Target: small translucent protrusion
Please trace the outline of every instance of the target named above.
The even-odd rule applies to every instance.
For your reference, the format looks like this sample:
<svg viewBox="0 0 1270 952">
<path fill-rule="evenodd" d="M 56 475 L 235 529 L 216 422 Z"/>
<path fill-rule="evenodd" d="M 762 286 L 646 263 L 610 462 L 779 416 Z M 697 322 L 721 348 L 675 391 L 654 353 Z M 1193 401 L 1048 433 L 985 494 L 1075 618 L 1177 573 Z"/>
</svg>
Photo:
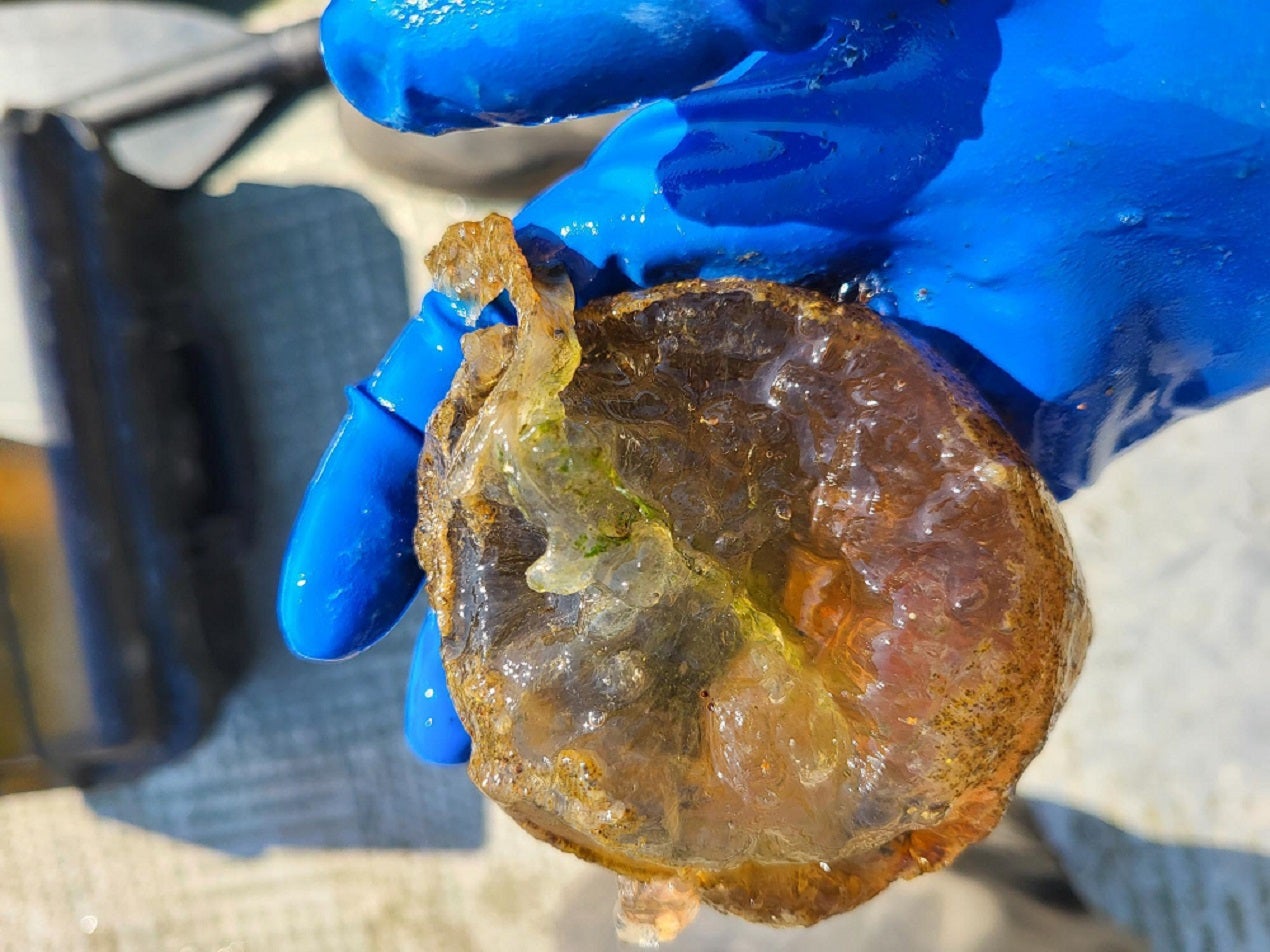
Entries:
<svg viewBox="0 0 1270 952">
<path fill-rule="evenodd" d="M 642 948 L 658 948 L 661 943 L 671 941 L 694 920 L 699 908 L 699 895 L 691 884 L 679 879 L 666 879 L 643 882 L 619 875 L 617 880 L 618 896 L 614 912 L 616 930 L 619 941 Z"/>
</svg>

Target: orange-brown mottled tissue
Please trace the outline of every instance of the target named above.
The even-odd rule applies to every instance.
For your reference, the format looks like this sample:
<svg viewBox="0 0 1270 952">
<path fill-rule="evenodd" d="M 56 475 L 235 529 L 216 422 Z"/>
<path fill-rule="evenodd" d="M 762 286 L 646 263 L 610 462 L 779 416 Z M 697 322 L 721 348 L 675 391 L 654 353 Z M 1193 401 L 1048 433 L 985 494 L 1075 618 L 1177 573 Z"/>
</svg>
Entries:
<svg viewBox="0 0 1270 952">
<path fill-rule="evenodd" d="M 1090 617 L 1067 537 L 1051 496 L 1021 452 L 964 381 L 867 310 L 788 287 L 743 280 L 687 281 L 596 302 L 576 312 L 567 280 L 531 272 L 505 219 L 491 218 L 448 236 L 430 261 L 440 286 L 482 305 L 507 289 L 520 325 L 475 331 L 465 339 L 465 364 L 430 424 L 421 464 L 417 548 L 442 625 L 444 659 L 457 708 L 474 741 L 470 773 L 476 784 L 532 834 L 626 876 L 633 922 L 650 896 L 697 900 L 759 922 L 807 924 L 854 907 L 894 881 L 941 867 L 994 826 L 1072 685 L 1090 635 Z M 655 905 L 643 921 L 663 939 L 682 923 Z"/>
</svg>

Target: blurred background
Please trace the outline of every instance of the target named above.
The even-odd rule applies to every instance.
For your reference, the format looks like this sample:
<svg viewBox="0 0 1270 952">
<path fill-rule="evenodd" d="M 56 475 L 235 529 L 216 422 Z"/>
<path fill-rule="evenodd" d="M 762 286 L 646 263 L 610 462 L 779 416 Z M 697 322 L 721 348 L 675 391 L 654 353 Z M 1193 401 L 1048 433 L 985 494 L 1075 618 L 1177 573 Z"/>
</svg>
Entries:
<svg viewBox="0 0 1270 952">
<path fill-rule="evenodd" d="M 451 222 L 508 212 L 581 156 L 613 120 L 545 130 L 489 130 L 428 142 L 400 138 L 363 122 L 299 66 L 275 96 L 264 84 L 102 137 L 31 113 L 6 119 L 0 172 L 0 536 L 0 950 L 226 950 L 611 949 L 613 877 L 534 841 L 478 796 L 462 770 L 417 763 L 402 741 L 401 708 L 417 612 L 373 650 L 346 665 L 305 664 L 285 650 L 272 611 L 281 551 L 309 475 L 345 407 L 342 388 L 369 372 L 428 286 L 421 257 Z M 1072 907 L 994 901 L 1022 881 L 1061 883 L 1047 858 L 993 865 L 1039 829 L 1082 901 L 1159 949 L 1270 949 L 1270 444 L 1270 392 L 1182 422 L 1116 461 L 1098 483 L 1063 505 L 1092 596 L 1097 632 L 1082 679 L 1049 744 L 1019 786 L 1032 811 L 945 874 L 898 885 L 861 910 L 806 931 L 774 932 L 703 912 L 680 949 L 1015 949 L 1025 928 L 1054 924 L 1053 949 L 1126 947 L 1061 916 Z M 318 15 L 322 0 L 169 6 L 164 3 L 0 2 L 0 104 L 47 107 L 104 87 L 138 66 L 179 60 Z"/>
</svg>

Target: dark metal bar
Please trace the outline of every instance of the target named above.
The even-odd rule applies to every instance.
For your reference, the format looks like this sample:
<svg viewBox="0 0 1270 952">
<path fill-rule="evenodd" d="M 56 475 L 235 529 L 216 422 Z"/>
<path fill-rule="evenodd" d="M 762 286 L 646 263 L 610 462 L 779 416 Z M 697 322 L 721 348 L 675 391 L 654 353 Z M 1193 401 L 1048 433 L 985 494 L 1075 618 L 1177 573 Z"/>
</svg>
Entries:
<svg viewBox="0 0 1270 952">
<path fill-rule="evenodd" d="M 318 19 L 312 19 L 265 34 L 250 34 L 231 44 L 193 58 L 168 63 L 67 100 L 50 110 L 71 116 L 97 130 L 119 127 L 236 89 L 256 85 L 304 87 L 323 81 L 325 74 L 320 53 Z"/>
</svg>

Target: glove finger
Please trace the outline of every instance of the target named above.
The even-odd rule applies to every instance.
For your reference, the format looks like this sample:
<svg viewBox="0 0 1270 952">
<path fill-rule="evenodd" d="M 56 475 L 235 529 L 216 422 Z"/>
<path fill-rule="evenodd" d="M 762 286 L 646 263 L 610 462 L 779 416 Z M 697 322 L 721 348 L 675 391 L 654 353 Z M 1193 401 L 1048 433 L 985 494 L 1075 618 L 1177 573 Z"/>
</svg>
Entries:
<svg viewBox="0 0 1270 952">
<path fill-rule="evenodd" d="M 777 4 L 748 0 L 714 0 L 690 3 L 668 0 L 487 0 L 477 3 L 437 3 L 414 0 L 332 0 L 322 20 L 323 55 L 335 86 L 358 110 L 389 127 L 432 133 L 504 123 L 534 123 L 623 107 L 638 101 L 679 95 L 727 71 L 755 49 L 793 49 L 813 43 L 822 32 L 827 8 L 871 9 L 882 5 L 875 0 L 852 0 L 835 4 L 806 0 Z"/>
<path fill-rule="evenodd" d="M 310 484 L 284 558 L 278 595 L 278 621 L 287 644 L 298 656 L 319 660 L 338 660 L 365 649 L 389 630 L 412 600 L 422 581 L 412 544 L 416 508 L 414 472 L 422 441 L 419 433 L 391 415 L 358 388 L 348 388 L 349 410 L 334 436 Z"/>
<path fill-rule="evenodd" d="M 441 637 L 435 613 L 430 608 L 416 643 L 405 702 L 405 733 L 408 744 L 418 757 L 428 763 L 441 764 L 463 764 L 469 759 L 471 747 L 470 739 L 459 719 L 448 689 L 441 653 Z"/>
<path fill-rule="evenodd" d="M 418 315 L 408 323 L 381 361 L 363 384 L 365 391 L 383 406 L 418 431 L 423 433 L 434 409 L 448 391 L 454 374 L 462 361 L 461 338 L 469 331 L 509 319 L 498 306 L 487 307 L 478 314 L 471 314 L 468 307 L 437 292 L 429 292 L 424 298 Z"/>
</svg>

